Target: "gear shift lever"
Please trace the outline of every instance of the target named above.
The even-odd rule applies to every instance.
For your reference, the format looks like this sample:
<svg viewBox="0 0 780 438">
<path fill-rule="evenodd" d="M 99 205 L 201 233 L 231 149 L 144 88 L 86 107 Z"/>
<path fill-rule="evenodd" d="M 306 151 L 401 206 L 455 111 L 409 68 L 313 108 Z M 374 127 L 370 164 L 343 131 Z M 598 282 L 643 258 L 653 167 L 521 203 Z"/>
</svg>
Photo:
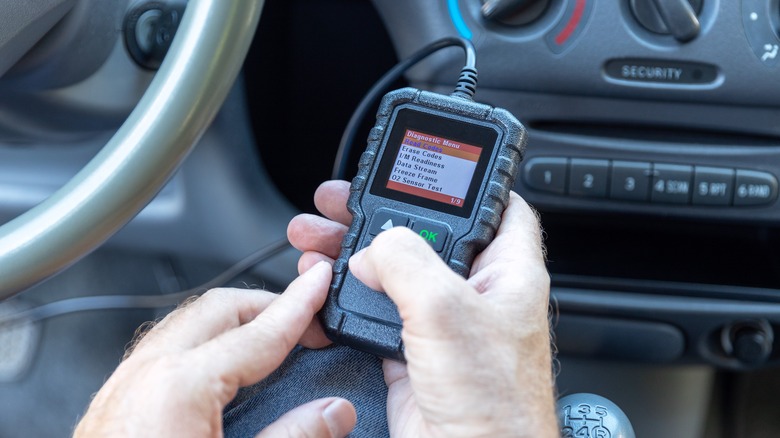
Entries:
<svg viewBox="0 0 780 438">
<path fill-rule="evenodd" d="M 586 437 L 591 438 L 636 438 L 633 428 L 628 418 L 620 408 L 609 400 L 597 395 L 586 393 L 567 395 L 558 401 L 558 414 L 562 438 Z"/>
</svg>

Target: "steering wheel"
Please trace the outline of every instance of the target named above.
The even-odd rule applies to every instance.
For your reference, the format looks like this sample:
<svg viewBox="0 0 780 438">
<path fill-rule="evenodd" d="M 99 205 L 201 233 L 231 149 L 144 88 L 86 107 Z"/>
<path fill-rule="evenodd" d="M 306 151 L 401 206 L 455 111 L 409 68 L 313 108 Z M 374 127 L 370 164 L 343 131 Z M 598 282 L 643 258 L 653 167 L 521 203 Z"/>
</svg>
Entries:
<svg viewBox="0 0 780 438">
<path fill-rule="evenodd" d="M 102 150 L 70 181 L 45 201 L 0 228 L 0 299 L 5 299 L 63 270 L 99 246 L 135 216 L 158 192 L 190 151 L 217 113 L 240 70 L 255 31 L 264 0 L 190 0 L 176 36 L 166 58 L 146 92 L 126 121 Z"/>
</svg>

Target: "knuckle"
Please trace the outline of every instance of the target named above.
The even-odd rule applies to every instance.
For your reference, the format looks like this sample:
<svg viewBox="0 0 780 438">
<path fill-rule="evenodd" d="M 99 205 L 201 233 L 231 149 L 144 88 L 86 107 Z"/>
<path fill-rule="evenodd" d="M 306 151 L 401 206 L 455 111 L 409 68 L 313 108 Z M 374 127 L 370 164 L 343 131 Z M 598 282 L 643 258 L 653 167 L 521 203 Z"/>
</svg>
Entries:
<svg viewBox="0 0 780 438">
<path fill-rule="evenodd" d="M 213 288 L 204 293 L 200 299 L 204 301 L 222 300 L 234 293 L 233 289 L 225 288 Z"/>
<path fill-rule="evenodd" d="M 211 309 L 227 307 L 231 307 L 234 303 L 236 299 L 245 290 L 230 288 L 214 288 L 209 290 L 199 297 L 193 297 L 192 302 L 188 303 L 187 307 L 192 305 L 202 309 Z"/>
<path fill-rule="evenodd" d="M 285 357 L 291 348 L 295 345 L 297 341 L 291 333 L 289 329 L 280 323 L 271 315 L 267 315 L 262 321 L 258 320 L 254 323 L 261 324 L 260 330 L 258 336 L 264 346 L 264 351 L 268 357 Z"/>
</svg>

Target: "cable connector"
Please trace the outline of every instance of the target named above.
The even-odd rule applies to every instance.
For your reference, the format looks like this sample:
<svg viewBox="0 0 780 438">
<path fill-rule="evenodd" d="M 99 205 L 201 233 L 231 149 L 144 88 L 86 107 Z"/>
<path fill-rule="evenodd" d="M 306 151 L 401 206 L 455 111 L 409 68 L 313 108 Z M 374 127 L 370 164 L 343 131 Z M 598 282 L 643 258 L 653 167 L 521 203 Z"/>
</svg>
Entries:
<svg viewBox="0 0 780 438">
<path fill-rule="evenodd" d="M 472 100 L 476 92 L 478 78 L 478 74 L 476 68 L 468 66 L 462 67 L 462 69 L 454 91 L 450 96 Z"/>
</svg>

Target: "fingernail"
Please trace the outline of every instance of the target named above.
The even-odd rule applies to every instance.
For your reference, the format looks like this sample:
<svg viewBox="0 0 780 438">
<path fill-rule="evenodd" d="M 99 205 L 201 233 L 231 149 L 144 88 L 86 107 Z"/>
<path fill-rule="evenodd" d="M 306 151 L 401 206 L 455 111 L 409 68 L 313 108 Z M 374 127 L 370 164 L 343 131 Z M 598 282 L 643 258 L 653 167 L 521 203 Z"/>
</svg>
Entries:
<svg viewBox="0 0 780 438">
<path fill-rule="evenodd" d="M 349 264 L 356 263 L 360 263 L 360 262 L 364 256 L 368 248 L 364 248 L 359 251 L 351 256 L 349 260 Z"/>
<path fill-rule="evenodd" d="M 324 260 L 320 260 L 320 261 L 316 263 L 313 267 L 320 269 L 326 269 L 325 266 L 328 269 L 332 268 L 332 265 L 328 262 Z"/>
<path fill-rule="evenodd" d="M 352 418 L 353 414 L 348 402 L 342 399 L 336 399 L 326 407 L 322 414 L 331 432 L 332 436 L 339 437 L 344 437 L 351 432 L 353 419 Z"/>
<path fill-rule="evenodd" d="M 303 274 L 314 273 L 320 270 L 324 271 L 326 270 L 325 266 L 327 266 L 327 269 L 330 270 L 332 266 L 325 261 L 319 261 L 312 266 Z"/>
</svg>

